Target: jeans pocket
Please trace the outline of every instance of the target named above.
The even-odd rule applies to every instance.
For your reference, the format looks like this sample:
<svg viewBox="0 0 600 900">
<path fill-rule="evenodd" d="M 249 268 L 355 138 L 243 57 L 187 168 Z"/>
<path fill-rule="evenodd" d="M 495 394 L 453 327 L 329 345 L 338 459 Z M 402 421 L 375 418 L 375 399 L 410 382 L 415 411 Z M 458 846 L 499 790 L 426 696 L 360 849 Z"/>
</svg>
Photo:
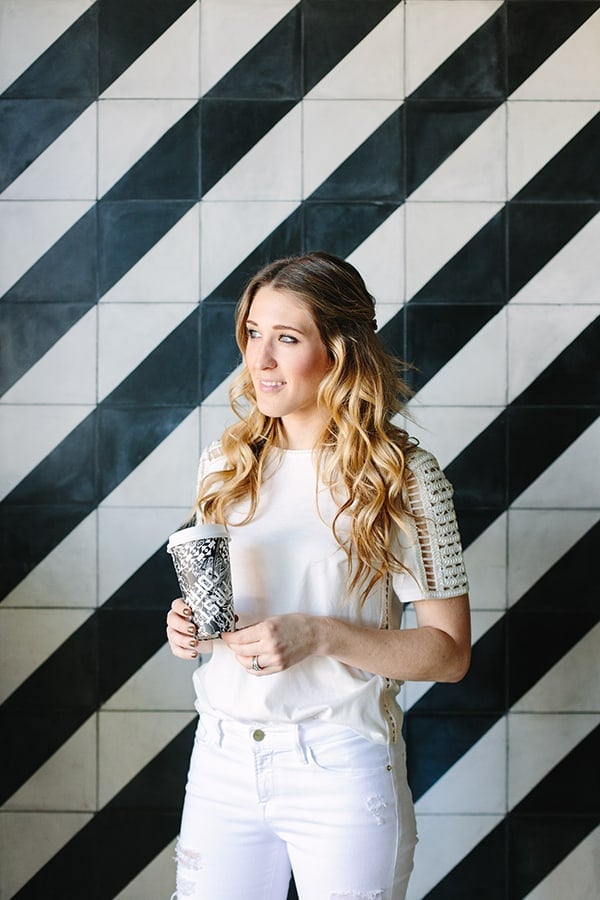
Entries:
<svg viewBox="0 0 600 900">
<path fill-rule="evenodd" d="M 376 744 L 363 736 L 349 729 L 344 729 L 339 735 L 312 742 L 308 748 L 308 756 L 312 764 L 322 770 L 333 774 L 337 773 L 341 774 L 361 776 L 380 771 L 386 767 L 389 760 L 388 749 L 386 745 Z"/>
</svg>

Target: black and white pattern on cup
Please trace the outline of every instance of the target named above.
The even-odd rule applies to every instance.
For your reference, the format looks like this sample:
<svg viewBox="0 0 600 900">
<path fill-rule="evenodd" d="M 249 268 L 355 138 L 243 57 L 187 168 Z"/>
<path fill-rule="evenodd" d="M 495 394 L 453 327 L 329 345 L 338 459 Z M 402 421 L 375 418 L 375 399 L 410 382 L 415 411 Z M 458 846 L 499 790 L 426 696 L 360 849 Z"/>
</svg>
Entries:
<svg viewBox="0 0 600 900">
<path fill-rule="evenodd" d="M 461 685 L 409 685 L 403 690 L 410 771 L 421 836 L 409 900 L 479 896 L 483 883 L 493 899 L 584 900 L 597 894 L 598 799 L 594 789 L 598 712 L 592 689 L 598 660 L 595 555 L 598 515 L 598 344 L 600 197 L 598 150 L 600 4 L 586 0 L 439 0 L 245 3 L 181 0 L 164 3 L 32 0 L 0 4 L 0 422 L 4 450 L 2 472 L 2 856 L 0 896 L 20 898 L 65 895 L 136 900 L 169 895 L 173 888 L 172 856 L 194 723 L 188 664 L 167 656 L 163 614 L 179 588 L 163 542 L 190 513 L 200 446 L 215 438 L 227 417 L 225 388 L 238 359 L 231 326 L 233 305 L 246 278 L 268 257 L 310 249 L 326 248 L 355 262 L 375 293 L 382 339 L 419 368 L 411 407 L 423 445 L 435 452 L 453 482 L 473 593 L 474 653 L 472 671 Z"/>
<path fill-rule="evenodd" d="M 206 537 L 177 544 L 169 549 L 183 597 L 192 610 L 192 619 L 198 628 L 197 637 L 202 638 L 216 638 L 223 632 L 233 631 L 235 626 L 229 552 L 228 537 Z"/>
</svg>

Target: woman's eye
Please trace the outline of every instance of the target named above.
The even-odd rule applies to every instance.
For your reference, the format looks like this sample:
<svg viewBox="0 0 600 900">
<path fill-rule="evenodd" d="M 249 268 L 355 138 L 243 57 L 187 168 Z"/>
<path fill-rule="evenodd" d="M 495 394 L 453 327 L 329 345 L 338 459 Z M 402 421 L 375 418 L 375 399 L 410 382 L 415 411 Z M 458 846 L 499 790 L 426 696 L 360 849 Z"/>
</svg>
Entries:
<svg viewBox="0 0 600 900">
<path fill-rule="evenodd" d="M 257 330 L 248 328 L 247 331 L 248 337 L 249 339 L 253 339 L 259 336 L 259 334 Z"/>
<path fill-rule="evenodd" d="M 295 343 L 293 344 L 297 343 L 297 339 L 294 336 L 286 334 L 281 334 L 280 336 L 280 340 L 285 343 L 291 343 L 289 344 Z"/>
</svg>

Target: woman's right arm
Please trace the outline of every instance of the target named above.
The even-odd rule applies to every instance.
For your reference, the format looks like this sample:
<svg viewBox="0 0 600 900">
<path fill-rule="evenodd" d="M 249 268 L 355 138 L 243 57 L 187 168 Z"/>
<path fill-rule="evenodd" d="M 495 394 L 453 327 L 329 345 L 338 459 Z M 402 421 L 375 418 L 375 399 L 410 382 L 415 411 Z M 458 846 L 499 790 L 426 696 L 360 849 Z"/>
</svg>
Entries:
<svg viewBox="0 0 600 900">
<path fill-rule="evenodd" d="M 167 637 L 171 651 L 176 656 L 183 659 L 196 659 L 199 653 L 206 654 L 212 652 L 213 646 L 213 640 L 197 640 L 197 628 L 191 619 L 191 610 L 182 599 L 178 598 L 172 602 L 170 611 L 167 615 Z"/>
</svg>

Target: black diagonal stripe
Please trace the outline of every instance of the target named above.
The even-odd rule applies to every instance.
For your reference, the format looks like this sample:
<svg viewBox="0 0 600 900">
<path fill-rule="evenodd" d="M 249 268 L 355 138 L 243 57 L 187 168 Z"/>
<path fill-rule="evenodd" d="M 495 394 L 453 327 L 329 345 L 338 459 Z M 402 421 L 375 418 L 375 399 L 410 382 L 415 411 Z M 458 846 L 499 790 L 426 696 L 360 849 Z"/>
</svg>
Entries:
<svg viewBox="0 0 600 900">
<path fill-rule="evenodd" d="M 507 3 L 507 24 L 508 90 L 510 94 L 522 83 L 553 53 L 600 8 L 599 1 L 573 3 L 569 0 L 557 0 L 557 2 L 526 0 L 526 2 Z"/>
<path fill-rule="evenodd" d="M 424 896 L 422 900 L 463 900 L 480 897 L 483 883 L 485 886 L 486 900 L 505 900 L 509 896 L 506 891 L 507 873 L 506 869 L 507 841 L 507 822 L 501 822 L 494 828 L 430 891 Z"/>
<path fill-rule="evenodd" d="M 183 789 L 195 727 L 192 721 L 158 754 L 39 871 L 14 895 L 13 900 L 38 900 L 40 896 L 55 897 L 57 886 L 63 886 L 61 896 L 84 896 L 93 900 L 111 900 L 176 837 L 179 826 Z"/>
</svg>

